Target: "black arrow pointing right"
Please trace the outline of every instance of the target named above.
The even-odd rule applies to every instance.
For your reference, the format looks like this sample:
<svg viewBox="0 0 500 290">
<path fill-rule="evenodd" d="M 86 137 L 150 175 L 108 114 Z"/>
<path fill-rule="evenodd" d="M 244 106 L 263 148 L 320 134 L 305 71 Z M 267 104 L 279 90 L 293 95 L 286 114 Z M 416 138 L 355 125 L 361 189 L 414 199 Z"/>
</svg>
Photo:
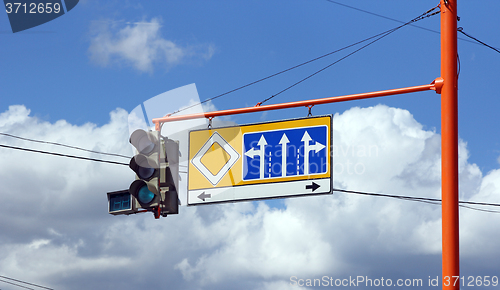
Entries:
<svg viewBox="0 0 500 290">
<path fill-rule="evenodd" d="M 308 189 L 312 189 L 312 193 L 313 192 L 321 186 L 315 183 L 313 181 L 311 185 L 306 185 L 305 188 Z"/>
<path fill-rule="evenodd" d="M 197 196 L 197 197 L 203 201 L 205 201 L 206 198 L 211 198 L 211 194 L 205 194 L 205 192 L 202 192 L 201 194 Z"/>
</svg>

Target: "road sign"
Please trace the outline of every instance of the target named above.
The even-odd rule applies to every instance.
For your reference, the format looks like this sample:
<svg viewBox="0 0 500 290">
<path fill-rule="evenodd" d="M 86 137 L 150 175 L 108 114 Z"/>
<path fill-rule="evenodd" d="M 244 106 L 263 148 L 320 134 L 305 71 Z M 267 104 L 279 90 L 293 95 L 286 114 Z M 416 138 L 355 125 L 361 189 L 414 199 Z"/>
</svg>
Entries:
<svg viewBox="0 0 500 290">
<path fill-rule="evenodd" d="M 188 205 L 222 202 L 230 202 L 259 199 L 293 196 L 331 193 L 332 186 L 331 155 L 330 151 L 332 139 L 331 128 L 331 116 L 323 116 L 299 119 L 253 124 L 231 127 L 191 131 L 189 135 L 188 201 Z"/>
</svg>

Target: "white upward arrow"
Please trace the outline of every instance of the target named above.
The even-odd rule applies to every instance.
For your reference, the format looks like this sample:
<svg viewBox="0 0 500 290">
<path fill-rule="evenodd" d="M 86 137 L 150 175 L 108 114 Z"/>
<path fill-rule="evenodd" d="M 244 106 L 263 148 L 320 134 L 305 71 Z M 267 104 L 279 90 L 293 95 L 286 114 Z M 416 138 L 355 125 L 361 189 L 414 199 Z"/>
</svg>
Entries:
<svg viewBox="0 0 500 290">
<path fill-rule="evenodd" d="M 260 148 L 259 150 L 255 150 L 253 147 L 244 154 L 252 159 L 256 156 L 260 156 L 260 179 L 264 179 L 265 165 L 265 145 L 267 145 L 268 144 L 266 140 L 262 134 L 261 137 L 257 144 Z"/>
<path fill-rule="evenodd" d="M 303 143 L 304 141 L 304 175 L 309 175 L 309 151 L 310 151 L 309 147 L 310 147 L 309 143 L 312 139 L 308 133 L 306 130 L 301 140 Z"/>
<path fill-rule="evenodd" d="M 326 146 L 316 141 L 314 145 L 309 145 L 309 141 L 313 140 L 312 139 L 306 130 L 301 140 L 304 144 L 304 175 L 309 175 L 309 152 L 314 149 L 315 153 L 317 153 L 321 150 L 326 147 Z"/>
<path fill-rule="evenodd" d="M 290 142 L 285 133 L 284 133 L 280 141 L 279 142 L 282 146 L 282 167 L 281 165 L 282 171 L 282 176 L 285 177 L 286 175 L 286 169 L 287 151 L 287 143 L 289 143 Z"/>
</svg>

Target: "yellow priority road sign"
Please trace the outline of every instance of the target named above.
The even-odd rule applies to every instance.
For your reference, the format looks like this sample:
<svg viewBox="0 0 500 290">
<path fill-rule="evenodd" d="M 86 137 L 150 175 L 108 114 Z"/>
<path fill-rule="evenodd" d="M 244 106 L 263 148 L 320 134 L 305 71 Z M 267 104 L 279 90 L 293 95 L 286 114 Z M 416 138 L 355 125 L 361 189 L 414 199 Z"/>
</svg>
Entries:
<svg viewBox="0 0 500 290">
<path fill-rule="evenodd" d="M 317 194 L 331 193 L 332 188 L 331 151 L 332 134 L 331 127 L 331 115 L 298 119 L 252 124 L 230 127 L 190 131 L 189 136 L 188 199 L 188 205 L 193 205 L 220 202 L 231 202 L 258 199 Z"/>
</svg>

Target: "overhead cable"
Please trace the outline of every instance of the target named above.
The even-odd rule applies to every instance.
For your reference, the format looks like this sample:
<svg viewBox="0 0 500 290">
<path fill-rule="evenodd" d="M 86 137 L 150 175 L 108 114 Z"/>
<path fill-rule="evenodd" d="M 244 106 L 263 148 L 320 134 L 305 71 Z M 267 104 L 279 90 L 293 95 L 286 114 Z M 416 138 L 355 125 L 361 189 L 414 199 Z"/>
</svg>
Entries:
<svg viewBox="0 0 500 290">
<path fill-rule="evenodd" d="M 38 150 L 31 149 L 14 146 L 11 146 L 0 144 L 0 147 L 12 149 L 25 151 L 44 154 L 53 155 L 62 157 L 73 158 L 77 159 L 93 161 L 107 163 L 113 164 L 124 165 L 128 166 L 130 164 L 126 163 L 118 162 L 93 158 L 64 154 L 53 152 Z"/>
<path fill-rule="evenodd" d="M 64 144 L 55 142 L 44 141 L 27 138 L 14 135 L 5 133 L 0 133 L 0 135 L 1 135 L 27 141 L 41 143 L 59 146 L 80 150 L 93 153 L 118 157 L 127 158 L 131 158 L 130 156 L 120 155 L 122 154 L 107 153 L 83 148 Z"/>
<path fill-rule="evenodd" d="M 393 198 L 412 201 L 427 203 L 438 205 L 440 205 L 442 201 L 441 199 L 433 198 L 428 198 L 409 196 L 394 195 L 379 193 L 374 193 L 358 191 L 338 189 L 334 188 L 333 191 L 362 195 L 382 197 Z M 488 212 L 493 213 L 500 213 L 500 211 L 480 209 L 464 205 L 464 204 L 471 205 L 489 206 L 500 207 L 500 204 L 494 203 L 475 202 L 471 201 L 459 201 L 459 206 L 465 208 L 473 210 Z"/>
<path fill-rule="evenodd" d="M 399 20 L 379 14 L 365 10 L 345 4 L 336 1 L 330 0 L 325 0 L 331 3 L 336 4 L 341 6 L 369 14 L 382 18 L 396 22 L 403 23 L 405 22 L 400 20 Z M 410 24 L 410 26 L 414 27 L 431 32 L 435 33 L 436 34 L 442 34 L 439 31 L 431 29 L 416 25 Z M 460 39 L 460 40 L 476 44 L 479 44 L 475 42 L 465 38 L 457 38 Z"/>
<path fill-rule="evenodd" d="M 392 18 L 379 14 L 365 10 L 358 8 L 345 4 L 336 1 L 330 0 L 325 0 L 331 3 L 346 7 L 351 9 L 359 11 L 365 13 L 369 14 L 382 18 L 396 22 L 398 22 L 404 24 L 406 23 L 403 21 Z M 439 34 L 440 34 L 440 32 L 435 30 L 433 30 L 423 27 L 415 25 L 409 24 L 412 26 L 425 30 Z"/>
<path fill-rule="evenodd" d="M 409 22 L 405 23 L 401 26 L 393 29 L 388 30 L 357 42 L 328 53 L 312 59 L 276 73 L 272 74 L 268 76 L 249 83 L 226 92 L 204 100 L 200 102 L 180 109 L 169 114 L 169 115 L 173 115 L 181 112 L 188 109 L 205 103 L 237 91 L 250 86 L 271 78 L 292 70 L 326 57 L 339 52 L 375 38 L 382 36 L 382 38 L 389 34 L 400 28 L 411 23 L 422 20 L 418 18 L 423 16 L 433 10 L 437 8 L 437 6 L 418 17 Z"/>
<path fill-rule="evenodd" d="M 55 290 L 52 288 L 47 287 L 32 283 L 16 279 L 15 279 L 8 277 L 0 275 L 0 278 L 7 279 L 13 281 L 20 282 L 18 283 L 23 283 L 28 285 L 37 287 L 49 290 Z M 24 288 L 31 289 L 33 288 L 28 288 L 24 286 L 19 285 L 15 285 L 18 286 L 22 287 Z M 1 280 L 0 281 L 5 282 L 10 284 L 14 284 L 9 282 Z"/>
<path fill-rule="evenodd" d="M 268 98 L 264 99 L 263 101 L 258 103 L 260 105 L 264 103 L 286 91 L 292 88 L 310 78 L 316 75 L 332 66 L 349 57 L 367 47 L 387 36 L 405 26 L 410 24 L 421 20 L 439 13 L 439 12 L 430 13 L 439 7 L 436 6 L 417 17 L 397 27 L 377 35 L 378 37 L 372 41 L 341 58 L 317 71 L 298 81 Z"/>
<path fill-rule="evenodd" d="M 2 282 L 13 285 L 19 287 L 32 290 L 36 290 L 34 288 L 30 288 L 19 284 L 3 280 L 0 279 L 0 282 Z"/>
<path fill-rule="evenodd" d="M 384 34 L 390 31 L 390 30 L 378 34 L 362 40 L 341 48 L 330 52 L 320 56 L 299 64 L 278 72 L 244 85 L 226 92 L 207 99 L 205 100 L 180 109 L 169 114 L 173 115 L 188 109 L 205 103 L 216 99 L 226 95 L 266 80 L 284 73 L 300 67 L 331 55 L 349 48 L 357 45 Z"/>
<path fill-rule="evenodd" d="M 476 38 L 464 32 L 462 27 L 460 27 L 456 30 L 466 36 L 487 47 L 494 50 L 499 53 L 500 53 L 500 50 L 483 42 Z"/>
<path fill-rule="evenodd" d="M 398 199 L 414 201 L 439 205 L 441 203 L 441 199 L 432 198 L 428 198 L 409 196 L 394 195 L 379 193 L 374 193 L 341 189 L 333 188 L 333 191 L 363 195 L 372 196 L 394 198 Z M 115 164 L 128 166 L 130 164 L 118 162 L 78 156 L 63 154 L 54 152 L 50 152 L 19 147 L 11 146 L 0 144 L 0 147 L 25 151 L 36 153 L 46 154 L 77 159 Z M 475 202 L 471 201 L 459 201 L 459 206 L 473 210 L 495 213 L 500 213 L 500 211 L 488 210 L 471 207 L 465 205 L 491 206 L 500 207 L 500 204 L 496 203 Z M 9 279 L 16 281 L 15 279 L 9 278 L 4 276 L 0 276 L 0 278 Z M 186 170 L 186 172 L 182 171 L 182 173 L 188 173 Z M 40 287 L 44 286 L 37 286 Z"/>
</svg>

